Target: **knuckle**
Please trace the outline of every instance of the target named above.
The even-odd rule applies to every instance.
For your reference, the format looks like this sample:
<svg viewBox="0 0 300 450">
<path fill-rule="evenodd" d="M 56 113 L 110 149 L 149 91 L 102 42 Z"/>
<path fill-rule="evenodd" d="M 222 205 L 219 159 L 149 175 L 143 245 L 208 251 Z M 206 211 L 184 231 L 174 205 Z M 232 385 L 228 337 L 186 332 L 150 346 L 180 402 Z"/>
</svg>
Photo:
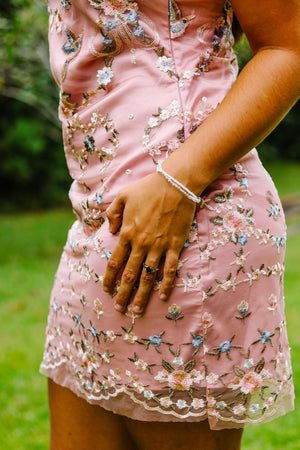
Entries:
<svg viewBox="0 0 300 450">
<path fill-rule="evenodd" d="M 132 283 L 135 281 L 136 275 L 135 277 L 135 272 L 131 271 L 133 270 L 127 269 L 126 269 L 123 274 L 123 280 L 128 283 Z"/>
<path fill-rule="evenodd" d="M 119 266 L 116 260 L 110 257 L 110 258 L 107 263 L 108 268 L 114 271 L 117 271 L 119 268 Z"/>
<path fill-rule="evenodd" d="M 149 233 L 145 232 L 143 232 L 138 236 L 137 243 L 137 244 L 139 248 L 143 248 L 147 247 L 149 239 Z"/>
<path fill-rule="evenodd" d="M 166 267 L 165 272 L 166 275 L 172 277 L 174 277 L 176 275 L 177 265 L 174 265 Z"/>
<path fill-rule="evenodd" d="M 133 228 L 130 226 L 122 226 L 120 233 L 120 239 L 122 239 L 124 241 L 130 241 L 133 235 Z"/>
<path fill-rule="evenodd" d="M 152 284 L 154 281 L 154 274 L 151 274 L 144 272 L 143 273 L 141 276 L 141 279 L 144 284 Z"/>
</svg>

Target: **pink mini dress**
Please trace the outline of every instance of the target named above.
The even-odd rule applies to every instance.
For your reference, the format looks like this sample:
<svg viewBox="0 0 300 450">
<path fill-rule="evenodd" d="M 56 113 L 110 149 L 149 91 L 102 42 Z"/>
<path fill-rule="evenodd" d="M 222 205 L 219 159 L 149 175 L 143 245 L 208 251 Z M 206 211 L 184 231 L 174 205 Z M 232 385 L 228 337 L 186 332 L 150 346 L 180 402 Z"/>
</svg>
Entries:
<svg viewBox="0 0 300 450">
<path fill-rule="evenodd" d="M 272 180 L 259 161 L 256 151 L 252 150 L 205 190 L 180 257 L 174 288 L 168 303 L 161 302 L 157 295 L 163 272 L 158 273 L 151 298 L 143 316 L 134 315 L 129 307 L 124 314 L 114 311 L 112 297 L 101 289 L 107 262 L 119 236 L 110 234 L 105 211 L 121 188 L 155 171 L 157 163 L 165 159 L 189 137 L 219 104 L 234 82 L 237 74 L 237 62 L 232 48 L 234 41 L 231 29 L 233 12 L 229 2 L 221 0 L 49 0 L 50 25 L 49 30 L 51 70 L 61 90 L 59 112 L 62 123 L 66 158 L 73 181 L 70 196 L 76 219 L 69 232 L 56 276 L 50 303 L 44 355 L 40 370 L 44 374 L 89 402 L 130 418 L 147 421 L 200 421 L 207 418 L 212 429 L 237 428 L 270 420 L 293 409 L 294 393 L 284 311 L 283 281 L 286 228 L 282 207 Z"/>
</svg>

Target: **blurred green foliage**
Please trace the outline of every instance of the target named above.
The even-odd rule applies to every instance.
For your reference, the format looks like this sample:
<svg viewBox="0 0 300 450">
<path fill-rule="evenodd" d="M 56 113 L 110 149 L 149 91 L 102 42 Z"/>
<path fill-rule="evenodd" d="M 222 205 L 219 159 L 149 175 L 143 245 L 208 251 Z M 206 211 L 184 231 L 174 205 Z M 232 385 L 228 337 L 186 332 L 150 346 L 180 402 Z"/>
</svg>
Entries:
<svg viewBox="0 0 300 450">
<path fill-rule="evenodd" d="M 0 173 L 1 211 L 58 206 L 68 203 L 67 192 L 70 181 L 65 162 L 62 144 L 60 124 L 57 117 L 58 89 L 51 76 L 48 60 L 47 27 L 48 22 L 46 1 L 32 0 L 7 0 L 0 5 Z M 298 103 L 282 123 L 259 148 L 263 162 L 281 158 L 292 160 L 300 160 L 300 135 L 298 131 L 300 120 L 300 104 Z M 245 37 L 237 48 L 241 68 L 250 58 L 251 53 Z"/>
</svg>

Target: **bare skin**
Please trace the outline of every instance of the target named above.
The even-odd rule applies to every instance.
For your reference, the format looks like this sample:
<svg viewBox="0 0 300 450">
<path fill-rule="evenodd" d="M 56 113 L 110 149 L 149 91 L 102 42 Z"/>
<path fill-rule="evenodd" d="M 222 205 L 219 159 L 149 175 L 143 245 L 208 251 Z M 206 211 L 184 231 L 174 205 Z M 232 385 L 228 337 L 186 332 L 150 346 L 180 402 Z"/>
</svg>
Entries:
<svg viewBox="0 0 300 450">
<path fill-rule="evenodd" d="M 187 141 L 163 163 L 163 169 L 198 195 L 216 178 L 262 140 L 275 127 L 296 101 L 300 92 L 299 70 L 300 66 L 300 0 L 295 0 L 231 0 L 232 5 L 252 48 L 254 56 L 242 72 L 221 104 Z M 106 212 L 110 225 L 110 230 L 113 234 L 121 227 L 117 245 L 111 255 L 103 282 L 103 289 L 110 293 L 114 288 L 116 276 L 129 250 L 130 256 L 126 264 L 118 293 L 115 298 L 115 309 L 120 312 L 125 309 L 138 276 L 142 273 L 138 289 L 133 302 L 136 312 L 143 312 L 146 307 L 156 275 L 147 273 L 142 268 L 143 261 L 153 268 L 164 262 L 164 277 L 160 290 L 160 300 L 167 300 L 171 293 L 180 252 L 185 242 L 195 210 L 195 205 L 166 181 L 160 173 L 153 173 L 122 190 Z M 87 449 L 116 450 L 180 449 L 235 450 L 240 448 L 241 430 L 210 431 L 206 421 L 197 424 L 153 423 L 132 421 L 105 411 L 99 407 L 90 405 L 67 390 L 49 381 L 49 392 L 51 427 L 51 450 Z"/>
<path fill-rule="evenodd" d="M 60 386 L 49 380 L 50 423 L 51 427 L 50 442 L 50 450 L 85 450 L 89 449 L 98 450 L 174 450 L 178 449 L 185 450 L 193 449 L 198 450 L 239 450 L 242 436 L 242 429 L 236 429 L 217 431 L 210 430 L 207 420 L 199 423 L 145 422 L 132 420 L 105 410 L 97 405 L 92 405 L 78 397 L 66 388 Z"/>
</svg>

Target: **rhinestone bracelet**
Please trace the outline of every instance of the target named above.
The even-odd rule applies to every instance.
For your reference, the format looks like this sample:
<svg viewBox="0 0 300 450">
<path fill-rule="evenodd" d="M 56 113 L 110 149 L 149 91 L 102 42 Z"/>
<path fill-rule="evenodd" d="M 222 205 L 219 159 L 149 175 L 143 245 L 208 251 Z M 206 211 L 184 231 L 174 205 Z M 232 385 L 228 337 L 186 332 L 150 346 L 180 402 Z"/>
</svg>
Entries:
<svg viewBox="0 0 300 450">
<path fill-rule="evenodd" d="M 201 202 L 201 197 L 198 197 L 186 187 L 166 172 L 163 169 L 160 162 L 158 162 L 157 167 L 157 172 L 161 173 L 170 184 L 171 184 L 181 192 L 189 199 L 198 204 Z"/>
</svg>

